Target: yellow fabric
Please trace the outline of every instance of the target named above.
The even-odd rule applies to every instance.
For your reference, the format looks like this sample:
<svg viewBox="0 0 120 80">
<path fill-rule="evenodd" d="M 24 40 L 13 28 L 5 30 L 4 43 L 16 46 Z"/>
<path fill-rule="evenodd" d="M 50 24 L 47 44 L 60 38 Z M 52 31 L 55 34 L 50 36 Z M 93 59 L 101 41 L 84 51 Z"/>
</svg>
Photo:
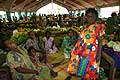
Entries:
<svg viewBox="0 0 120 80">
<path fill-rule="evenodd" d="M 59 63 L 65 59 L 65 57 L 62 50 L 61 50 L 56 53 L 52 54 L 48 54 L 48 62 L 52 64 L 57 63 Z"/>
</svg>

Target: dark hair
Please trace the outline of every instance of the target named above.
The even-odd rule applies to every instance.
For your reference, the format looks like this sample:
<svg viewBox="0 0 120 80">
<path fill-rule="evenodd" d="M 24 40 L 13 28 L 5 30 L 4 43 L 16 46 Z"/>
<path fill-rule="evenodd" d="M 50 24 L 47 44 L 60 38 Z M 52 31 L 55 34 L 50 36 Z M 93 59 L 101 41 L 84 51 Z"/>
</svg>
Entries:
<svg viewBox="0 0 120 80">
<path fill-rule="evenodd" d="M 120 11 L 118 14 L 119 17 L 120 13 Z"/>
<path fill-rule="evenodd" d="M 28 54 L 30 57 L 30 53 L 33 48 L 35 51 L 40 53 L 39 56 L 39 61 L 45 63 L 47 62 L 47 57 L 46 53 L 43 53 L 37 50 L 32 46 L 28 49 Z"/>
<path fill-rule="evenodd" d="M 70 31 L 74 32 L 74 30 L 73 29 L 69 29 L 67 32 L 67 35 Z"/>
<path fill-rule="evenodd" d="M 85 15 L 88 13 L 92 13 L 96 15 L 96 18 L 98 18 L 98 14 L 97 10 L 94 9 L 96 8 L 88 8 L 85 13 L 87 13 Z"/>
<path fill-rule="evenodd" d="M 36 52 L 40 52 L 33 47 L 33 46 L 29 47 L 29 49 L 28 49 L 28 53 L 30 53 L 33 48 Z M 30 54 L 29 55 L 30 55 Z"/>
<path fill-rule="evenodd" d="M 31 35 L 29 34 L 33 32 L 33 33 L 35 32 L 31 31 L 29 32 L 28 33 L 29 37 Z"/>
<path fill-rule="evenodd" d="M 5 40 L 4 41 L 1 37 L 0 40 L 0 49 L 5 50 L 6 49 Z"/>
<path fill-rule="evenodd" d="M 37 33 L 36 33 L 32 31 L 31 31 L 27 33 L 29 34 L 28 35 L 30 39 L 34 39 L 30 36 L 30 33 L 34 33 L 35 37 L 37 37 Z"/>
<path fill-rule="evenodd" d="M 113 16 L 117 16 L 117 15 L 114 11 L 111 15 L 113 18 Z"/>
<path fill-rule="evenodd" d="M 45 34 L 46 37 L 48 33 L 51 35 L 51 32 L 50 31 L 46 31 Z"/>
<path fill-rule="evenodd" d="M 30 48 L 29 46 L 28 53 L 30 53 L 32 49 L 36 49 L 32 46 Z"/>
<path fill-rule="evenodd" d="M 31 46 L 30 48 L 29 46 L 28 53 L 29 57 L 30 55 L 30 53 L 33 48 L 35 51 L 35 48 Z"/>
<path fill-rule="evenodd" d="M 81 17 L 84 17 L 84 13 L 83 14 L 82 12 Z"/>
</svg>

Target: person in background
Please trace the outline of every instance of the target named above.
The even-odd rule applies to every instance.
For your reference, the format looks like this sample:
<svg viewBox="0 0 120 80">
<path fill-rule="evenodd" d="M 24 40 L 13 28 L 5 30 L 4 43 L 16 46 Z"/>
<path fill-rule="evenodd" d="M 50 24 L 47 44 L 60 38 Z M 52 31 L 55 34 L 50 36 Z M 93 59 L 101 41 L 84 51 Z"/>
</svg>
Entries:
<svg viewBox="0 0 120 80">
<path fill-rule="evenodd" d="M 114 26 L 117 22 L 117 15 L 114 11 L 111 15 L 112 16 L 108 18 L 107 21 L 108 24 L 114 24 Z"/>
<path fill-rule="evenodd" d="M 75 42 L 73 43 L 76 43 L 78 38 L 78 33 L 79 32 L 75 31 L 74 30 L 73 35 Z"/>
<path fill-rule="evenodd" d="M 99 75 L 99 65 L 101 50 L 101 38 L 104 33 L 104 31 L 105 25 L 103 24 L 99 24 L 97 23 L 98 13 L 94 8 L 91 8 L 87 9 L 87 10 L 85 15 L 87 20 L 86 19 L 87 23 L 86 24 L 80 32 L 78 38 L 78 40 L 73 50 L 72 49 L 71 57 L 69 63 L 67 72 L 70 74 L 76 75 L 81 77 L 84 80 L 94 80 L 98 79 Z"/>
<path fill-rule="evenodd" d="M 26 50 L 23 48 L 21 48 L 14 43 L 14 42 L 10 40 L 6 40 L 5 43 L 6 47 L 9 51 L 7 55 L 7 63 L 10 67 L 12 74 L 12 78 L 13 76 L 14 80 L 39 80 L 39 73 L 35 67 L 30 60 Z"/>
<path fill-rule="evenodd" d="M 19 19 L 19 21 L 23 21 L 23 16 L 21 15 Z"/>
<path fill-rule="evenodd" d="M 119 41 L 120 39 L 119 40 L 120 32 L 120 13 L 118 13 L 117 19 L 117 23 L 116 30 L 115 34 Z"/>
<path fill-rule="evenodd" d="M 117 22 L 117 15 L 114 11 L 111 15 L 112 16 L 108 18 L 106 22 L 107 23 L 106 26 L 106 31 L 105 29 L 106 34 L 109 34 L 107 35 L 112 34 L 115 32 L 116 32 Z"/>
<path fill-rule="evenodd" d="M 61 28 L 62 26 L 62 15 L 60 13 L 58 16 L 58 24 Z"/>
<path fill-rule="evenodd" d="M 117 22 L 119 25 L 120 27 L 120 13 L 119 11 L 117 18 Z"/>
<path fill-rule="evenodd" d="M 0 36 L 0 65 L 2 65 L 6 62 L 6 58 L 7 52 L 5 49 L 4 41 Z"/>
<path fill-rule="evenodd" d="M 62 43 L 62 47 L 64 51 L 65 58 L 70 58 L 71 54 L 71 52 L 74 47 L 75 42 L 73 34 L 75 32 L 71 29 L 70 28 L 67 32 L 67 34 L 64 38 Z"/>
<path fill-rule="evenodd" d="M 48 80 L 52 78 L 50 77 L 56 77 L 57 76 L 57 72 L 54 72 L 52 68 L 52 65 L 47 62 L 47 55 L 44 53 L 42 53 L 38 51 L 33 47 L 30 47 L 28 50 L 29 55 L 32 62 L 36 67 L 37 68 L 41 68 L 42 69 L 40 73 L 41 79 L 42 80 L 43 78 L 43 80 L 47 79 Z"/>
<path fill-rule="evenodd" d="M 78 27 L 83 26 L 85 23 L 85 18 L 84 13 L 82 13 L 78 20 Z"/>
<path fill-rule="evenodd" d="M 51 70 L 50 72 L 51 69 L 53 71 L 50 65 L 47 63 L 46 58 L 47 57 L 45 53 L 41 53 L 41 52 L 36 50 L 34 47 L 30 47 L 28 50 L 28 52 L 30 59 L 37 69 L 40 69 L 41 67 L 40 76 L 40 80 L 51 80 L 51 76 L 54 76 L 50 74 Z"/>
<path fill-rule="evenodd" d="M 3 19 L 3 27 L 5 28 L 7 25 L 6 19 L 4 17 Z"/>
<path fill-rule="evenodd" d="M 39 38 L 35 32 L 31 31 L 28 33 L 29 37 L 28 40 L 26 42 L 26 47 L 28 50 L 31 46 L 34 47 L 36 50 L 41 51 L 42 51 L 42 47 L 43 49 L 42 44 L 43 44 L 42 39 Z"/>
<path fill-rule="evenodd" d="M 13 29 L 13 35 L 11 36 L 17 36 L 22 33 L 23 33 L 24 30 L 23 26 L 19 25 L 21 26 L 17 27 L 14 31 Z"/>
<path fill-rule="evenodd" d="M 0 19 L 0 29 L 4 28 L 3 27 L 2 19 Z"/>
<path fill-rule="evenodd" d="M 54 41 L 54 37 L 51 36 L 51 32 L 50 31 L 46 31 L 45 33 L 45 37 L 43 38 L 44 44 L 44 48 L 47 53 L 55 53 L 59 50 L 58 49 L 55 44 Z"/>
</svg>

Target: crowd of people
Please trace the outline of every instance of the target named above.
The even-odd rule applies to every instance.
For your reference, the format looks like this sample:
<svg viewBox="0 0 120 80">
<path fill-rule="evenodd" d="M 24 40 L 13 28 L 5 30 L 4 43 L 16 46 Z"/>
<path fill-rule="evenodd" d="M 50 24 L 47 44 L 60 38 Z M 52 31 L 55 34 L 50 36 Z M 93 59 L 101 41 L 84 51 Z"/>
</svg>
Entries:
<svg viewBox="0 0 120 80">
<path fill-rule="evenodd" d="M 52 35 L 51 31 L 47 31 L 44 33 L 44 37 L 33 31 L 26 33 L 28 37 L 24 43 L 18 45 L 13 41 L 9 39 L 7 40 L 3 40 L 0 37 L 2 46 L 0 46 L 3 52 L 7 52 L 6 59 L 6 61 L 5 61 L 10 68 L 13 73 L 13 78 L 16 80 L 51 80 L 55 77 L 58 76 L 58 73 L 53 70 L 53 68 L 54 64 L 49 63 L 48 60 L 48 54 L 56 54 L 59 52 L 60 48 L 62 48 L 64 56 L 64 58 L 65 58 L 69 59 L 68 64 L 67 72 L 71 75 L 75 75 L 80 77 L 85 80 L 90 80 L 94 79 L 95 80 L 99 78 L 99 67 L 100 63 L 101 47 L 102 46 L 101 43 L 103 36 L 108 28 L 110 27 L 106 25 L 106 28 L 105 26 L 105 22 L 99 22 L 98 19 L 98 15 L 97 11 L 93 8 L 88 8 L 85 14 L 85 16 L 80 17 L 81 19 L 82 20 L 78 19 L 78 25 L 76 26 L 80 26 L 80 32 L 77 32 L 72 29 L 69 29 L 63 38 L 63 40 L 60 46 L 56 46 L 55 41 L 55 37 Z M 114 25 L 119 26 L 120 22 L 120 16 L 119 14 L 118 17 L 113 17 L 118 15 L 115 14 L 116 13 L 113 13 L 111 18 L 108 18 L 107 23 L 108 24 L 112 24 L 110 21 L 112 20 L 116 21 L 113 24 Z M 117 27 L 117 31 L 112 33 L 109 34 L 118 34 L 119 32 L 119 27 Z M 61 20 L 60 18 L 58 22 L 60 26 L 61 24 Z M 32 18 L 33 22 L 34 22 L 34 17 Z M 116 27 L 112 27 L 115 29 L 116 29 Z M 52 24 L 54 23 L 50 23 L 48 24 Z M 68 75 L 68 77 L 66 79 L 70 77 Z M 110 29 L 112 28 L 111 26 Z"/>
<path fill-rule="evenodd" d="M 56 54 L 59 50 L 59 49 L 56 45 L 54 41 L 54 35 L 53 37 L 50 31 L 46 31 L 44 35 L 44 37 L 39 35 L 35 32 L 33 31 L 29 31 L 31 32 L 25 33 L 29 36 L 28 37 L 23 43 L 17 44 L 12 40 L 9 39 L 4 41 L 4 40 L 1 39 L 1 44 L 3 44 L 3 45 L 1 49 L 5 51 L 3 52 L 7 52 L 6 61 L 5 61 L 10 68 L 13 73 L 14 79 L 23 80 L 32 80 L 36 79 L 41 80 L 46 80 L 44 79 L 51 80 L 52 78 L 57 76 L 57 72 L 56 72 L 51 68 L 55 65 L 54 64 L 48 63 L 48 54 Z M 66 36 L 71 37 L 74 36 L 74 37 L 72 38 L 73 40 L 72 46 L 74 46 L 77 37 L 75 37 L 74 35 L 73 32 L 77 36 L 77 32 L 73 31 L 75 30 L 70 29 L 66 35 Z M 22 34 L 23 28 L 21 27 L 19 27 L 16 33 L 16 30 L 14 31 L 12 36 L 14 36 L 21 32 Z M 63 48 L 67 48 L 67 44 L 64 44 L 65 43 L 70 42 L 69 40 L 66 42 L 63 41 L 63 43 L 65 47 Z M 71 55 L 70 54 L 70 50 L 69 53 L 65 53 L 64 51 L 65 56 L 67 54 Z M 70 35 L 69 34 L 70 31 L 72 31 Z M 4 45 L 4 50 L 3 48 Z M 72 51 L 72 48 L 71 49 Z M 28 76 L 29 75 L 31 76 Z"/>
</svg>

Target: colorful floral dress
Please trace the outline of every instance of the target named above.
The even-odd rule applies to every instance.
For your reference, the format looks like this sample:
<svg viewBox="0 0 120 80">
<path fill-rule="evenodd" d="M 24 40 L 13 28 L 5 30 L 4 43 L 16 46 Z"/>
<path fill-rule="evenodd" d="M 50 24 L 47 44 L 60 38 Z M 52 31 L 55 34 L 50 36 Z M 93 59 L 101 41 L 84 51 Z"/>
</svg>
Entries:
<svg viewBox="0 0 120 80">
<path fill-rule="evenodd" d="M 91 78 L 89 79 L 97 78 L 98 76 L 99 67 L 96 61 L 96 59 L 99 47 L 98 46 L 98 36 L 102 36 L 104 33 L 104 28 L 105 28 L 104 24 L 100 24 L 94 23 L 96 24 L 93 24 L 89 26 L 88 27 L 87 29 L 86 25 L 80 32 L 78 38 L 78 40 L 72 52 L 72 54 L 71 58 L 69 62 L 68 69 L 68 73 L 73 74 L 77 74 L 77 76 L 80 76 L 85 79 L 86 77 L 86 79 Z"/>
<path fill-rule="evenodd" d="M 36 68 L 35 66 L 31 61 L 28 55 L 26 50 L 24 48 L 22 49 L 18 47 L 18 49 L 20 52 L 20 53 L 12 51 L 9 52 L 7 56 L 7 62 L 10 67 L 11 71 L 12 72 L 15 79 L 16 80 L 31 80 L 29 79 L 33 78 L 37 80 L 51 80 L 50 70 L 49 69 L 46 65 L 42 65 L 40 68 Z M 15 68 L 20 67 L 20 66 L 23 67 L 28 68 L 26 69 L 37 70 L 39 73 L 39 75 L 32 74 L 28 74 L 20 73 L 15 70 Z M 23 54 L 20 54 L 21 53 Z"/>
<path fill-rule="evenodd" d="M 70 58 L 72 49 L 74 48 L 75 41 L 72 36 L 72 38 L 68 37 L 70 36 L 65 36 L 62 44 L 62 49 L 63 47 L 64 51 L 65 58 Z"/>
</svg>

